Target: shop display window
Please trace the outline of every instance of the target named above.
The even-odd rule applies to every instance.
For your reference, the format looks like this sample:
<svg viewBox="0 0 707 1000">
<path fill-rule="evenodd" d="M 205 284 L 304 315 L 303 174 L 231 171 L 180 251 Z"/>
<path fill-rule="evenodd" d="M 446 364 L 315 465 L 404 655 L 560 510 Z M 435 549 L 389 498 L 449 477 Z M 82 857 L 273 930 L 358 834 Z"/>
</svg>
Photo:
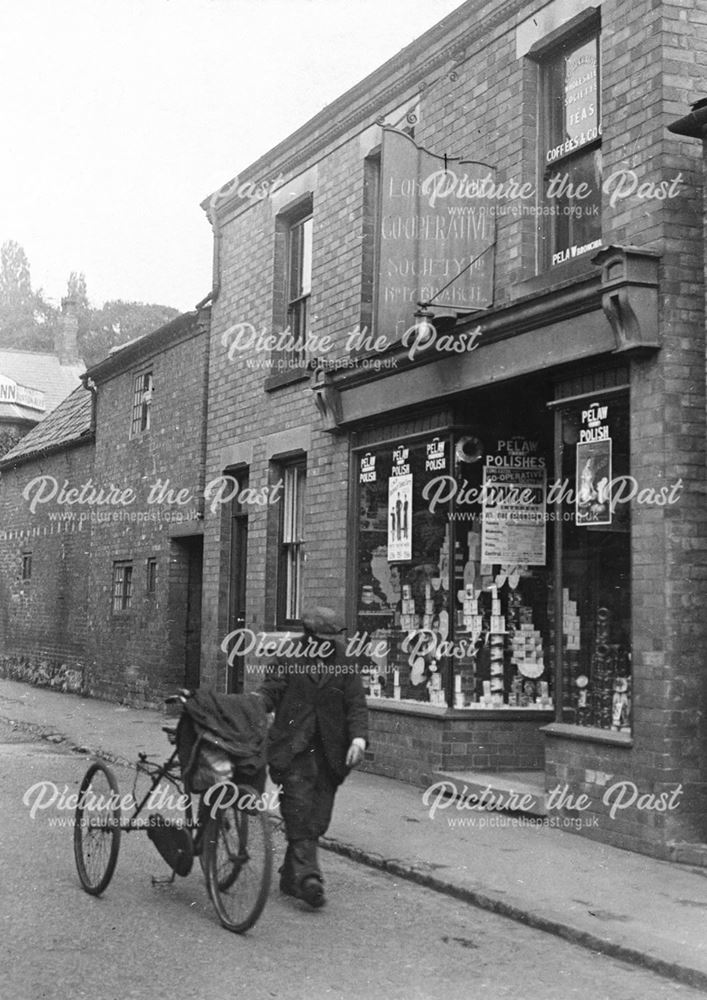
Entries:
<svg viewBox="0 0 707 1000">
<path fill-rule="evenodd" d="M 487 443 L 471 430 L 460 429 L 357 451 L 356 466 L 359 494 L 357 637 L 369 641 L 376 665 L 366 679 L 371 696 L 459 709 L 552 709 L 554 648 L 549 607 L 550 567 L 546 506 L 547 456 L 552 454 L 551 419 L 542 406 L 536 410 L 546 423 L 540 434 L 513 434 L 515 426 L 528 428 L 528 422 L 506 410 L 486 411 Z"/>
<path fill-rule="evenodd" d="M 432 512 L 424 491 L 433 478 L 448 474 L 451 440 L 449 435 L 388 446 L 360 454 L 357 461 L 359 482 L 358 593 L 357 623 L 358 635 L 370 642 L 376 669 L 366 678 L 370 695 L 445 705 L 445 693 L 449 686 L 447 658 L 437 654 L 441 641 L 450 639 L 450 603 L 449 585 L 450 539 L 449 504 L 441 504 Z"/>
<path fill-rule="evenodd" d="M 561 515 L 561 574 L 558 607 L 562 633 L 562 722 L 624 732 L 631 732 L 631 615 L 630 498 L 631 494 L 628 398 L 612 396 L 587 400 L 560 410 L 561 496 L 557 497 Z"/>
</svg>

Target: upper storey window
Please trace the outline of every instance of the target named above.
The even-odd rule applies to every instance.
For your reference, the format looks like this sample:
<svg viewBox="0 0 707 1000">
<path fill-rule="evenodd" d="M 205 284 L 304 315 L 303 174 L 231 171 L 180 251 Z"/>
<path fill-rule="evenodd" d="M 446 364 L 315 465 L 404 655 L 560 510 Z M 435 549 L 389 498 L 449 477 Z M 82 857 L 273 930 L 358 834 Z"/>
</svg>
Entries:
<svg viewBox="0 0 707 1000">
<path fill-rule="evenodd" d="M 567 39 L 546 54 L 541 64 L 541 171 L 543 180 L 544 202 L 541 229 L 541 269 L 551 268 L 596 249 L 601 245 L 601 129 L 599 31 L 595 30 Z"/>
</svg>

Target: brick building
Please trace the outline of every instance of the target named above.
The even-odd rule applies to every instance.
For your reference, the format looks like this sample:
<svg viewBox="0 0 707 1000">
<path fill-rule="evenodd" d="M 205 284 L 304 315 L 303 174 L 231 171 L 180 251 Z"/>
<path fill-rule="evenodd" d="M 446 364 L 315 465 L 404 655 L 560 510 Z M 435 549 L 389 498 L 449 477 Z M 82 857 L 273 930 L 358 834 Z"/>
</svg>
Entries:
<svg viewBox="0 0 707 1000">
<path fill-rule="evenodd" d="M 303 600 L 329 604 L 345 613 L 350 632 L 371 641 L 376 668 L 368 677 L 373 735 L 367 767 L 426 786 L 441 773 L 507 788 L 519 779 L 580 795 L 585 834 L 664 857 L 699 858 L 706 827 L 705 638 L 705 346 L 701 163 L 696 143 L 668 132 L 704 74 L 707 55 L 699 34 L 707 15 L 701 3 L 468 1 L 205 201 L 215 236 L 216 275 L 211 337 L 206 478 L 239 483 L 236 497 L 204 510 L 203 681 L 229 690 L 251 683 L 261 664 L 249 632 L 278 636 L 297 627 Z"/>
<path fill-rule="evenodd" d="M 182 315 L 150 334 L 116 350 L 84 375 L 85 388 L 79 388 L 0 461 L 2 518 L 0 533 L 0 566 L 2 570 L 0 668 L 7 675 L 119 700 L 152 703 L 177 686 L 199 683 L 202 530 L 206 383 L 208 359 L 208 309 Z"/>
</svg>

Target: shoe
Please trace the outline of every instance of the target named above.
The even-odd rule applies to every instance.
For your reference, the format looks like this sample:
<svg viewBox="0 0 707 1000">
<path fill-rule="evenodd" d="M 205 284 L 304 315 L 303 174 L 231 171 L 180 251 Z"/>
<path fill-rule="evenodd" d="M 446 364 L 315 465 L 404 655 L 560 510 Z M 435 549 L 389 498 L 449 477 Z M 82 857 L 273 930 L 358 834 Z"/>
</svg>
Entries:
<svg viewBox="0 0 707 1000">
<path fill-rule="evenodd" d="M 321 879 L 316 876 L 308 876 L 302 882 L 300 887 L 299 896 L 313 908 L 321 908 L 326 902 L 323 885 Z"/>
<path fill-rule="evenodd" d="M 300 898 L 300 894 L 295 884 L 288 879 L 282 878 L 280 880 L 280 890 L 283 894 L 291 896 L 295 898 Z"/>
</svg>

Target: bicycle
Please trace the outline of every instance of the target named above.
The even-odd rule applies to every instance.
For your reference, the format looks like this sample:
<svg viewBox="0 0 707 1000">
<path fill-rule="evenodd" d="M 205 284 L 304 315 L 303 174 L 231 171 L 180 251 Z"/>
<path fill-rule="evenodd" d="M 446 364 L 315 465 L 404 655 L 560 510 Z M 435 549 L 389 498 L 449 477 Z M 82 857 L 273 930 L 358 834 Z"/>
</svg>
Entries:
<svg viewBox="0 0 707 1000">
<path fill-rule="evenodd" d="M 269 891 L 272 871 L 271 831 L 263 796 L 264 767 L 253 765 L 252 760 L 261 760 L 262 746 L 251 746 L 250 764 L 247 756 L 248 740 L 235 742 L 233 727 L 223 726 L 223 713 L 252 696 L 224 695 L 183 691 L 165 701 L 182 703 L 182 714 L 177 726 L 162 726 L 175 750 L 162 765 L 150 760 L 144 752 L 138 755 L 132 794 L 122 797 L 113 771 L 103 760 L 95 760 L 85 773 L 80 788 L 74 826 L 74 854 L 81 886 L 90 895 L 99 896 L 106 890 L 115 872 L 122 834 L 143 828 L 173 872 L 165 882 L 190 874 L 195 857 L 199 857 L 209 895 L 223 927 L 240 934 L 254 926 L 264 908 Z M 184 817 L 176 822 L 154 813 L 141 819 L 142 812 L 153 803 L 159 789 L 164 802 L 165 784 L 178 793 L 177 807 Z M 151 786 L 138 802 L 135 795 L 140 774 L 148 778 Z M 211 710 L 213 728 L 204 728 L 203 721 Z M 264 742 L 265 720 L 263 712 L 262 731 L 256 725 L 257 734 Z M 133 811 L 124 819 L 124 809 Z"/>
</svg>

